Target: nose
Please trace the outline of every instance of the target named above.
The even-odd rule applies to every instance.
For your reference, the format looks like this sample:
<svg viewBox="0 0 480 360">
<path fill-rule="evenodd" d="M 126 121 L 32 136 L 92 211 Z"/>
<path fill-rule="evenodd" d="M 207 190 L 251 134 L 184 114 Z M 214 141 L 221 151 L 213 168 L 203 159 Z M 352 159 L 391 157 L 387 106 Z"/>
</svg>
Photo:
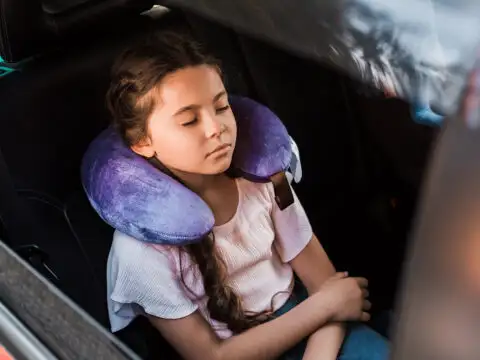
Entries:
<svg viewBox="0 0 480 360">
<path fill-rule="evenodd" d="M 222 130 L 222 124 L 220 120 L 219 120 L 217 116 L 211 114 L 207 114 L 204 119 L 205 129 L 205 134 L 207 138 L 210 138 L 217 137 L 221 134 Z"/>
</svg>

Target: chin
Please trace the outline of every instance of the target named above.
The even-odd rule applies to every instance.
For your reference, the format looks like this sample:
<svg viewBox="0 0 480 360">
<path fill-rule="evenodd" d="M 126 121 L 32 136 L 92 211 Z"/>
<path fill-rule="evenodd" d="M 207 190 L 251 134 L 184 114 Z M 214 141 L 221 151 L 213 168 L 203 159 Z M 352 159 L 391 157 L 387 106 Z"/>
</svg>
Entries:
<svg viewBox="0 0 480 360">
<path fill-rule="evenodd" d="M 210 166 L 210 168 L 208 172 L 209 175 L 217 175 L 226 172 L 230 167 L 232 162 L 232 158 L 231 157 L 218 159 Z"/>
</svg>

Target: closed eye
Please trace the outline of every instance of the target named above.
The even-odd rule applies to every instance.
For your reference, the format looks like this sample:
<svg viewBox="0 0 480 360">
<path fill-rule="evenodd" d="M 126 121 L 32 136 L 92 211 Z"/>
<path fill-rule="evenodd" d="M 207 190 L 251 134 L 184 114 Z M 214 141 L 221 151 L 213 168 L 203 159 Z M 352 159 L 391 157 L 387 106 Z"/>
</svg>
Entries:
<svg viewBox="0 0 480 360">
<path fill-rule="evenodd" d="M 219 108 L 216 109 L 216 112 L 217 114 L 222 113 L 228 110 L 230 107 L 231 106 L 227 105 L 226 106 Z"/>
<path fill-rule="evenodd" d="M 194 125 L 198 120 L 196 116 L 194 119 L 188 122 L 182 124 L 182 126 L 189 126 Z"/>
</svg>

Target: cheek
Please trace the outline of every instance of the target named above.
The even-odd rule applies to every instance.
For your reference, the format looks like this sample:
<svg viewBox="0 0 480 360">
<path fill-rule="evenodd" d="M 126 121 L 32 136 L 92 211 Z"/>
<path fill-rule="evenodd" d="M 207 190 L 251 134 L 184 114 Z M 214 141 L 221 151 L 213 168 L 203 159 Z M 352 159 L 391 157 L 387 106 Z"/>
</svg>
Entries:
<svg viewBox="0 0 480 360">
<path fill-rule="evenodd" d="M 232 138 L 232 142 L 234 143 L 236 142 L 237 132 L 237 124 L 235 119 L 232 114 L 232 116 L 227 120 L 227 126 L 229 130 L 230 134 Z"/>
<path fill-rule="evenodd" d="M 162 129 L 162 131 L 151 133 L 153 145 L 157 157 L 164 165 L 180 169 L 189 167 L 198 162 L 198 158 L 202 153 L 200 143 L 198 139 L 193 132 L 190 133 L 186 131 L 172 130 Z"/>
</svg>

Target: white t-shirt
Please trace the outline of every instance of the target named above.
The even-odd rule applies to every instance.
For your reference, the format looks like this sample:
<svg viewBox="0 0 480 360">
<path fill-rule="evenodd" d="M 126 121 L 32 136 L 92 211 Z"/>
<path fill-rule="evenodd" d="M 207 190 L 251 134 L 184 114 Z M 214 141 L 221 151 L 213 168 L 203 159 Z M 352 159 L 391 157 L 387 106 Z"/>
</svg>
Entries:
<svg viewBox="0 0 480 360">
<path fill-rule="evenodd" d="M 226 264 L 228 273 L 227 282 L 241 298 L 244 310 L 255 312 L 270 310 L 275 311 L 285 303 L 291 294 L 293 283 L 293 271 L 288 263 L 304 249 L 312 237 L 312 229 L 304 210 L 294 193 L 295 203 L 281 212 L 274 200 L 273 184 L 269 183 L 254 183 L 240 178 L 236 180 L 239 193 L 239 202 L 237 210 L 233 218 L 226 224 L 214 227 L 215 245 Z M 211 319 L 206 308 L 207 299 L 204 292 L 201 275 L 186 253 L 173 246 L 155 245 L 148 244 L 116 231 L 110 253 L 107 268 L 108 306 L 112 332 L 123 330 L 136 316 L 147 314 L 166 319 L 178 319 L 189 315 L 198 310 L 210 323 L 220 338 L 229 338 L 232 334 L 225 325 Z"/>
</svg>

